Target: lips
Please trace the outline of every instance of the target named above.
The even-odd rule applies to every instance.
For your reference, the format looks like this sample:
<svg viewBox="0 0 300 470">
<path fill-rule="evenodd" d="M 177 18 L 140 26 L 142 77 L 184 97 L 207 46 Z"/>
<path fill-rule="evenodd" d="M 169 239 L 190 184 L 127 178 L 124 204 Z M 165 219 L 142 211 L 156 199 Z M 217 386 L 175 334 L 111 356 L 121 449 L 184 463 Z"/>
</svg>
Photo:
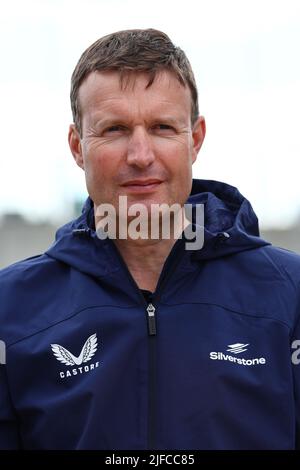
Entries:
<svg viewBox="0 0 300 470">
<path fill-rule="evenodd" d="M 154 179 L 149 179 L 147 180 L 132 180 L 125 183 L 122 186 L 126 188 L 127 192 L 136 192 L 141 193 L 150 192 L 156 190 L 163 181 L 162 180 Z"/>
<path fill-rule="evenodd" d="M 124 186 L 147 186 L 155 184 L 159 184 L 163 181 L 156 179 L 151 179 L 147 180 L 132 180 L 127 182 L 122 185 Z"/>
</svg>

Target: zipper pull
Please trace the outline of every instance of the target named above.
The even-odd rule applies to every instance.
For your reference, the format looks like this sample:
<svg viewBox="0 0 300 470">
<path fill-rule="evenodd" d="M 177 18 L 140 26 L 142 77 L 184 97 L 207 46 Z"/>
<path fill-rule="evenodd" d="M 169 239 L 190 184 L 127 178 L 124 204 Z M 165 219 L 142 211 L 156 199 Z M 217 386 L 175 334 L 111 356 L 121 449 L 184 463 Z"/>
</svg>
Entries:
<svg viewBox="0 0 300 470">
<path fill-rule="evenodd" d="M 155 310 L 156 310 L 153 304 L 151 303 L 149 303 L 146 310 L 147 310 L 148 318 L 148 329 L 149 335 L 156 335 L 156 327 Z"/>
</svg>

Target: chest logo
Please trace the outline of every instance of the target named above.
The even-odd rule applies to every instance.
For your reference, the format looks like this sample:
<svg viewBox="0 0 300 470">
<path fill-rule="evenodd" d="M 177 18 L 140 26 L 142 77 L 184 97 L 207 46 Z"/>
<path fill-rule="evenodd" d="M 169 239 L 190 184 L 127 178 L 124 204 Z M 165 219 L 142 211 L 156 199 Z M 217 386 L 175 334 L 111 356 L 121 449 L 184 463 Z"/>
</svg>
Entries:
<svg viewBox="0 0 300 470">
<path fill-rule="evenodd" d="M 236 344 L 232 344 L 228 345 L 228 349 L 226 351 L 236 354 L 247 351 L 246 345 L 247 346 L 249 346 L 249 342 L 248 344 L 238 343 L 234 343 Z"/>
<path fill-rule="evenodd" d="M 58 344 L 51 344 L 51 348 L 54 355 L 58 361 L 62 363 L 66 366 L 73 366 L 73 368 L 66 371 L 61 371 L 59 374 L 61 378 L 72 377 L 70 376 L 78 375 L 83 373 L 88 372 L 98 367 L 99 363 L 100 362 L 92 363 L 89 365 L 83 365 L 90 361 L 95 354 L 98 346 L 96 333 L 88 337 L 83 346 L 79 355 L 80 356 L 76 356 L 64 347 Z"/>
<path fill-rule="evenodd" d="M 249 358 L 239 357 L 236 355 L 246 352 L 251 343 L 241 343 L 237 342 L 239 343 L 228 344 L 226 350 L 229 354 L 224 353 L 221 351 L 211 351 L 209 355 L 211 360 L 226 361 L 232 362 L 238 365 L 247 366 L 251 366 L 264 365 L 268 362 L 265 357 L 255 357 Z"/>
<path fill-rule="evenodd" d="M 66 365 L 72 366 L 73 365 L 80 365 L 91 360 L 97 350 L 97 335 L 93 333 L 86 341 L 78 357 L 74 356 L 72 353 L 62 346 L 58 344 L 51 344 L 52 351 L 57 360 L 61 362 Z"/>
</svg>

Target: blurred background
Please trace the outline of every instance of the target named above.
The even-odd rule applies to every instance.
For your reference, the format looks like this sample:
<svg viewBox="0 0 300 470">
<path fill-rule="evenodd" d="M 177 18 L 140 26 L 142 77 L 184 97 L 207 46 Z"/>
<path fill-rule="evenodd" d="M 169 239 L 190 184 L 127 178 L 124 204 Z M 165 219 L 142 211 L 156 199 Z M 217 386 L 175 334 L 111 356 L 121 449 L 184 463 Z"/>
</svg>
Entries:
<svg viewBox="0 0 300 470">
<path fill-rule="evenodd" d="M 69 100 L 70 76 L 81 54 L 90 44 L 103 35 L 122 29 L 151 27 L 163 30 L 187 53 L 194 70 L 199 90 L 200 112 L 205 116 L 207 124 L 207 136 L 194 168 L 194 177 L 224 181 L 238 187 L 241 193 L 250 200 L 258 216 L 263 237 L 277 245 L 300 252 L 300 186 L 299 182 L 300 156 L 299 120 L 300 96 L 300 0 L 189 0 L 185 2 L 178 0 L 80 0 L 0 0 L 0 51 L 1 63 L 0 86 L 0 126 L 1 140 L 0 163 L 0 268 L 17 260 L 43 252 L 52 242 L 57 228 L 79 214 L 83 202 L 87 196 L 83 172 L 74 164 L 67 142 L 68 125 L 72 121 Z"/>
</svg>

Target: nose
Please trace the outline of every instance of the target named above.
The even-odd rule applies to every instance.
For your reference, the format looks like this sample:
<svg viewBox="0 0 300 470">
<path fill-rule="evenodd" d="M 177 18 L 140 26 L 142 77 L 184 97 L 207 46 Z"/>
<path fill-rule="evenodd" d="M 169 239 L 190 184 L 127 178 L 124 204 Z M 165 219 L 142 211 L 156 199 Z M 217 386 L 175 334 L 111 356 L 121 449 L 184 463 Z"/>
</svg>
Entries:
<svg viewBox="0 0 300 470">
<path fill-rule="evenodd" d="M 145 129 L 141 126 L 137 126 L 133 131 L 128 143 L 127 156 L 127 163 L 130 165 L 134 165 L 140 168 L 145 168 L 151 165 L 154 161 L 155 157 L 151 144 L 151 140 Z"/>
</svg>

